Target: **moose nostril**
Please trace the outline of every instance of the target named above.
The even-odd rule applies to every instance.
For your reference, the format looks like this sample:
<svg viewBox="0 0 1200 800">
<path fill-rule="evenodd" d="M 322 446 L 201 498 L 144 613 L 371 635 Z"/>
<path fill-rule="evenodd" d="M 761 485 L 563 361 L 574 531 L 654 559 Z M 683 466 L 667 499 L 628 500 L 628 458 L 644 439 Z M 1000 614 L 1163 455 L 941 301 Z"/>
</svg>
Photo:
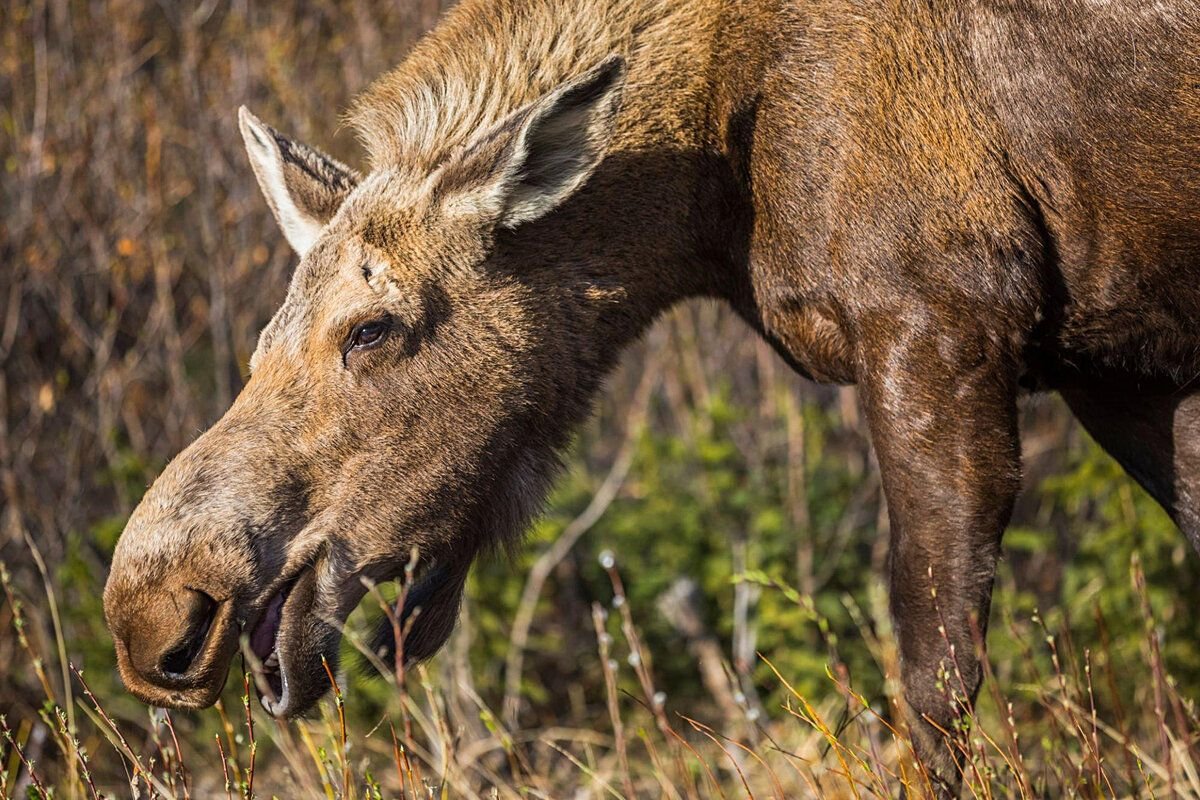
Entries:
<svg viewBox="0 0 1200 800">
<path fill-rule="evenodd" d="M 180 642 L 165 653 L 159 663 L 159 670 L 169 678 L 180 678 L 186 673 L 203 647 L 216 612 L 217 602 L 205 593 L 189 589 L 191 596 L 191 608 L 188 613 L 186 633 Z"/>
<path fill-rule="evenodd" d="M 194 641 L 180 646 L 168 652 L 163 658 L 160 667 L 165 674 L 171 677 L 181 677 L 187 670 L 199 649 L 198 643 Z"/>
</svg>

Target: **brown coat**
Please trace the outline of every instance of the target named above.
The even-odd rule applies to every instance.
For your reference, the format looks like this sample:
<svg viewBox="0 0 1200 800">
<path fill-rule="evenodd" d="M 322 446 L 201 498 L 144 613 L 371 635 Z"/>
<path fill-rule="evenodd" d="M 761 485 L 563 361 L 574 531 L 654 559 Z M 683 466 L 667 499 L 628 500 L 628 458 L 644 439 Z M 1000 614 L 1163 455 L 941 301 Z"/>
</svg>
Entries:
<svg viewBox="0 0 1200 800">
<path fill-rule="evenodd" d="M 364 594 L 360 578 L 391 579 L 419 546 L 425 576 L 407 655 L 425 658 L 449 635 L 470 561 L 489 545 L 517 537 L 544 494 L 562 449 L 624 347 L 671 304 L 697 295 L 725 299 L 798 370 L 818 380 L 859 383 L 892 514 L 892 591 L 909 705 L 944 729 L 979 689 L 971 620 L 985 627 L 996 555 L 1021 476 L 1015 400 L 1023 388 L 1060 390 L 1088 428 L 1167 507 L 1195 544 L 1200 540 L 1200 327 L 1200 6 L 1190 0 L 1013 0 L 464 0 L 400 67 L 365 92 L 350 115 L 371 158 L 366 177 L 242 114 L 247 150 L 268 200 L 301 258 L 284 305 L 260 337 L 249 384 L 225 417 L 168 466 L 131 519 L 118 547 L 105 598 L 123 676 L 130 689 L 155 704 L 199 706 L 215 700 L 243 626 L 266 665 L 268 708 L 286 717 L 305 711 L 326 689 L 320 657 L 335 658 L 339 624 Z M 915 743 L 945 794 L 956 792 L 958 771 L 934 727 L 914 717 Z M 952 643 L 963 688 L 947 698 L 937 684 Z"/>
</svg>

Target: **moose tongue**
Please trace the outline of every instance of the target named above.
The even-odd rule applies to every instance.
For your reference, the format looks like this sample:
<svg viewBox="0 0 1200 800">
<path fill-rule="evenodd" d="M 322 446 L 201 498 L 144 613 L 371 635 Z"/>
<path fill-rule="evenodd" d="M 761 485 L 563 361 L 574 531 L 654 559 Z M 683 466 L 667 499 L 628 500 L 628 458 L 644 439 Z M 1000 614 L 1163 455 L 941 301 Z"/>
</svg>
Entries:
<svg viewBox="0 0 1200 800">
<path fill-rule="evenodd" d="M 250 642 L 251 649 L 259 659 L 265 661 L 274 649 L 281 619 L 281 611 L 285 598 L 284 593 L 281 591 L 273 597 L 264 613 L 251 633 Z"/>
</svg>

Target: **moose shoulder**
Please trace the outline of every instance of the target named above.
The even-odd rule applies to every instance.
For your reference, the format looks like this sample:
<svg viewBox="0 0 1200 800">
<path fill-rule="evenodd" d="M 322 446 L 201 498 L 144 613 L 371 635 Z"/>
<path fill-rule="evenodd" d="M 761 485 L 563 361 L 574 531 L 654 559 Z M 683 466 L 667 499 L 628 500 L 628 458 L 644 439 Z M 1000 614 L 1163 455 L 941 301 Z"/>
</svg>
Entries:
<svg viewBox="0 0 1200 800">
<path fill-rule="evenodd" d="M 858 383 L 878 455 L 892 521 L 891 589 L 917 751 L 948 796 L 961 780 L 942 731 L 972 702 L 980 681 L 971 626 L 986 627 L 995 562 L 1021 474 L 1016 399 L 1023 389 L 1059 390 L 1085 425 L 1200 543 L 1200 325 L 1200 16 L 1189 0 L 854 3 L 836 0 L 463 0 L 399 67 L 364 93 L 350 115 L 371 157 L 363 175 L 241 113 L 241 128 L 254 172 L 299 262 L 284 303 L 260 336 L 248 384 L 224 417 L 167 466 L 131 518 L 116 552 L 104 599 L 125 685 L 149 703 L 197 708 L 215 701 L 244 630 L 267 675 L 264 705 L 282 718 L 304 713 L 328 687 L 321 659 L 336 659 L 340 624 L 364 595 L 363 581 L 397 577 L 416 545 L 422 557 L 407 657 L 428 657 L 450 635 L 471 561 L 496 542 L 517 538 L 548 488 L 560 452 L 623 349 L 672 304 L 698 295 L 725 299 L 800 372 L 820 380 Z M 937 680 L 953 645 L 963 688 L 948 699 Z"/>
</svg>

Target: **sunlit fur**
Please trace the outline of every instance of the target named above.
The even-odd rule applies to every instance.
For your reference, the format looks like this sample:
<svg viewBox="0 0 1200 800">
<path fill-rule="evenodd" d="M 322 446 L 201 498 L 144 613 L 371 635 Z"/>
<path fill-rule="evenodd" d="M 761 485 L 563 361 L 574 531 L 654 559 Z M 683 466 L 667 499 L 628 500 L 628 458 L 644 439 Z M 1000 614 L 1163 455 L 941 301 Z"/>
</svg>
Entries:
<svg viewBox="0 0 1200 800">
<path fill-rule="evenodd" d="M 271 206 L 303 255 L 281 308 L 261 335 L 248 385 L 222 420 L 171 463 L 134 514 L 118 546 L 104 602 L 127 686 L 152 703 L 198 706 L 215 699 L 241 627 L 253 625 L 283 580 L 301 575 L 284 608 L 279 651 L 294 685 L 280 715 L 303 713 L 328 686 L 319 658 L 336 656 L 339 623 L 363 595 L 361 580 L 395 577 L 417 547 L 428 575 L 406 653 L 429 656 L 451 630 L 468 566 L 481 551 L 516 538 L 547 489 L 560 454 L 619 355 L 663 310 L 690 296 L 724 299 L 797 370 L 819 380 L 859 383 L 892 519 L 891 589 L 915 745 L 945 795 L 955 794 L 959 775 L 940 734 L 973 699 L 983 675 L 972 632 L 985 627 L 1000 539 L 1021 481 L 1016 396 L 1026 388 L 1060 389 L 1084 422 L 1200 543 L 1200 446 L 1193 380 L 1200 370 L 1200 102 L 1200 15 L 1194 2 L 779 0 L 464 0 L 399 68 L 366 91 L 348 115 L 370 157 L 365 177 L 243 115 L 252 164 Z M 182 679 L 156 676 L 156 660 L 186 636 L 173 619 L 197 617 L 199 591 L 222 603 L 205 649 Z M 391 338 L 372 350 L 346 349 L 356 324 L 385 318 L 394 321 Z M 952 654 L 960 685 L 948 703 L 939 677 Z"/>
</svg>

